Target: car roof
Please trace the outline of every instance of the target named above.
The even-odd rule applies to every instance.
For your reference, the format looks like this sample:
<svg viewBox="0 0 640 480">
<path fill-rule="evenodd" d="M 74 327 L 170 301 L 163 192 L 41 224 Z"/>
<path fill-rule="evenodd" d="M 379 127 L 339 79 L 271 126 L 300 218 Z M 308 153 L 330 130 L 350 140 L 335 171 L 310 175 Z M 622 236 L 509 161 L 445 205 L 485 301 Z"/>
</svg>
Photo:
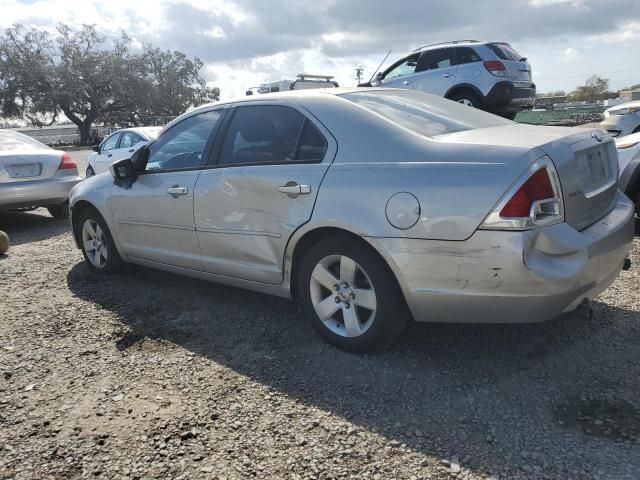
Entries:
<svg viewBox="0 0 640 480">
<path fill-rule="evenodd" d="M 456 47 L 476 46 L 485 45 L 489 43 L 507 43 L 505 42 L 483 42 L 472 40 L 461 40 L 455 41 L 445 42 L 427 45 L 415 49 L 410 53 L 415 53 L 437 49 L 443 48 Z"/>
<path fill-rule="evenodd" d="M 313 89 L 295 90 L 239 97 L 232 98 L 227 100 L 209 103 L 196 107 L 193 111 L 199 110 L 216 106 L 235 104 L 259 101 L 268 101 L 292 99 L 317 98 L 321 98 L 327 95 L 338 96 L 342 94 L 364 91 L 370 92 L 380 90 L 391 90 L 388 88 L 383 89 L 377 88 L 360 88 L 354 87 L 350 88 L 344 87 L 322 88 Z"/>
</svg>

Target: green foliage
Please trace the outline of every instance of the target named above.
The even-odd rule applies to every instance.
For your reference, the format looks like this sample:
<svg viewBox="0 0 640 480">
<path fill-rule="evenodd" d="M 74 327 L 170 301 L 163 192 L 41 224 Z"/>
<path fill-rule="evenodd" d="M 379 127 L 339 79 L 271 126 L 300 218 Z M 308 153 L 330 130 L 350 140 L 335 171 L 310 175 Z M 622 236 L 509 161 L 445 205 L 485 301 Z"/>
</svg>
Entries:
<svg viewBox="0 0 640 480">
<path fill-rule="evenodd" d="M 7 30 L 0 40 L 0 115 L 6 118 L 25 118 L 35 125 L 53 123 L 62 112 L 79 127 L 83 145 L 87 141 L 91 125 L 96 122 L 145 124 L 155 116 L 177 116 L 192 106 L 219 99 L 219 88 L 209 88 L 199 74 L 203 64 L 198 58 L 191 59 L 177 51 L 163 51 L 146 44 L 138 54 L 130 51 L 131 40 L 123 33 L 120 38 L 109 41 L 91 25 L 84 25 L 76 31 L 63 24 L 58 25 L 55 37 L 45 31 L 16 24 Z"/>
<path fill-rule="evenodd" d="M 575 91 L 570 93 L 569 97 L 569 101 L 578 101 L 595 102 L 599 100 L 603 100 L 610 97 L 609 86 L 609 80 L 601 77 L 597 75 L 593 75 L 586 80 L 585 85 L 578 87 Z"/>
</svg>

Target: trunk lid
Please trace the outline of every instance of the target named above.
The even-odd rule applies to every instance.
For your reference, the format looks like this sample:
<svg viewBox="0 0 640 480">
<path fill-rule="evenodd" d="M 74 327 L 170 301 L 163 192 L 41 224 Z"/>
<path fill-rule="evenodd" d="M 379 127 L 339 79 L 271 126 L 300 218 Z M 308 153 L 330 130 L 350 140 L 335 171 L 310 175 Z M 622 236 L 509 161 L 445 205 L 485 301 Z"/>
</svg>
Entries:
<svg viewBox="0 0 640 480">
<path fill-rule="evenodd" d="M 618 174 L 617 152 L 612 137 L 600 130 L 581 129 L 564 127 L 547 127 L 512 124 L 507 126 L 473 130 L 435 137 L 440 140 L 479 144 L 525 146 L 538 149 L 540 156 L 547 155 L 555 165 L 561 185 L 565 212 L 565 221 L 578 230 L 582 230 L 601 218 L 609 212 L 613 205 L 617 188 Z"/>
<path fill-rule="evenodd" d="M 52 150 L 26 151 L 15 150 L 9 151 L 0 151 L 0 183 L 13 183 L 29 181 L 44 180 L 48 179 L 54 176 L 60 164 L 62 153 L 51 149 Z"/>
</svg>

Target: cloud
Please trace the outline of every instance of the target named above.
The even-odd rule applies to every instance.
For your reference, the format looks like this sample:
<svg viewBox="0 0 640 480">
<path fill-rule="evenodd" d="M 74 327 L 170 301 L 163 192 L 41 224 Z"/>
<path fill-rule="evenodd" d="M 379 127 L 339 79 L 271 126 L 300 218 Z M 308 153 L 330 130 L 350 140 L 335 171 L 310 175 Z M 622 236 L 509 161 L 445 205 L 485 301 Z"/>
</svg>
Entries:
<svg viewBox="0 0 640 480">
<path fill-rule="evenodd" d="M 631 19 L 640 19 L 640 0 L 485 0 L 478 2 L 463 0 L 396 0 L 392 2 L 372 2 L 368 0 L 316 0 L 312 2 L 281 0 L 275 3 L 258 0 L 113 0 L 106 2 L 95 0 L 38 0 L 26 2 L 15 0 L 0 0 L 0 30 L 16 22 L 50 28 L 59 21 L 78 26 L 84 23 L 93 23 L 106 33 L 116 35 L 122 28 L 139 44 L 146 42 L 165 48 L 180 50 L 205 62 L 204 74 L 222 88 L 223 96 L 242 94 L 247 87 L 263 81 L 291 78 L 302 72 L 334 74 L 340 83 L 354 85 L 354 66 L 362 64 L 368 78 L 389 48 L 394 50 L 389 61 L 420 45 L 462 38 L 508 41 L 533 62 L 536 71 L 546 72 L 553 70 L 553 77 L 562 77 L 563 60 L 576 59 L 578 52 L 586 70 L 591 59 L 599 56 L 599 63 L 592 62 L 594 69 L 602 69 L 602 58 L 610 71 L 626 66 L 630 58 L 638 58 L 635 46 L 640 38 L 640 22 Z M 616 49 L 603 56 L 599 52 L 614 45 Z M 624 57 L 628 59 L 621 65 L 607 65 Z"/>
</svg>

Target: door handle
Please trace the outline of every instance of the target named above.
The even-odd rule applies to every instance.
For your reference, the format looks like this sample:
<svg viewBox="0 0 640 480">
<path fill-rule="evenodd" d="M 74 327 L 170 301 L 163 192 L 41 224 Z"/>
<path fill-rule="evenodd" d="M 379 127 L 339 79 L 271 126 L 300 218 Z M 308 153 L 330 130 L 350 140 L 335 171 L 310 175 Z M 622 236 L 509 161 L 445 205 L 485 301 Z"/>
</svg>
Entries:
<svg viewBox="0 0 640 480">
<path fill-rule="evenodd" d="M 112 154 L 108 154 L 107 157 L 110 157 L 108 158 L 112 157 Z"/>
<path fill-rule="evenodd" d="M 176 185 L 172 186 L 167 189 L 167 193 L 171 195 L 175 198 L 182 195 L 187 195 L 189 190 L 185 187 L 183 187 Z"/>
<path fill-rule="evenodd" d="M 127 152 L 131 153 L 135 152 L 135 149 L 131 149 Z"/>
<path fill-rule="evenodd" d="M 311 194 L 311 187 L 308 185 L 301 185 L 294 182 L 288 182 L 286 185 L 278 187 L 278 191 L 293 197 L 300 195 Z"/>
<path fill-rule="evenodd" d="M 449 78 L 453 75 L 450 73 L 444 73 L 442 76 L 445 78 Z"/>
<path fill-rule="evenodd" d="M 403 81 L 404 86 L 405 85 L 409 85 L 411 82 L 408 80 L 404 80 L 406 81 Z"/>
</svg>

